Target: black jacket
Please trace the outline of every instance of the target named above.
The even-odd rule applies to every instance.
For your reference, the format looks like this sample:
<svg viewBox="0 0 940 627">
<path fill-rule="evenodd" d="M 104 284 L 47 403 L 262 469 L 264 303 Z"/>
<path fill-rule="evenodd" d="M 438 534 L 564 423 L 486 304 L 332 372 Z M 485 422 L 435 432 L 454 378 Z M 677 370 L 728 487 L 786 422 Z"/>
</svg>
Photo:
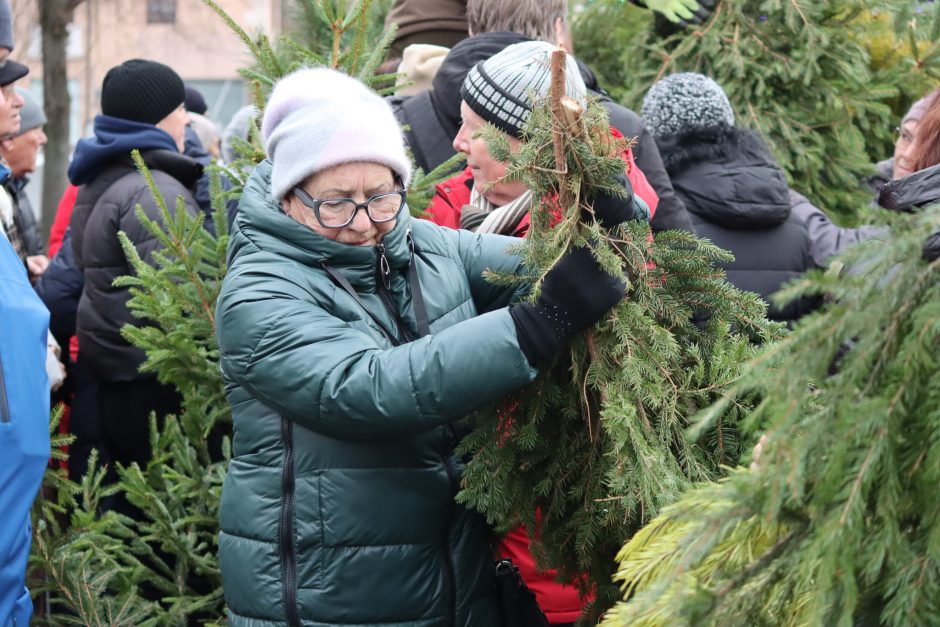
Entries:
<svg viewBox="0 0 940 627">
<path fill-rule="evenodd" d="M 135 208 L 139 203 L 149 218 L 159 220 L 159 210 L 142 175 L 134 169 L 128 156 L 115 158 L 102 164 L 98 174 L 80 187 L 70 222 L 75 265 L 84 272 L 85 283 L 77 310 L 77 333 L 81 350 L 96 379 L 106 381 L 133 381 L 153 376 L 138 374 L 138 368 L 144 360 L 144 352 L 128 344 L 119 333 L 124 324 L 141 324 L 131 314 L 126 304 L 130 296 L 128 288 L 111 285 L 117 277 L 131 274 L 132 270 L 117 237 L 119 231 L 125 232 L 144 261 L 150 262 L 154 252 L 160 248 L 160 242 L 147 231 L 136 217 Z M 152 149 L 141 152 L 155 183 L 169 207 L 174 209 L 177 197 L 182 197 L 187 211 L 192 215 L 199 215 L 200 211 L 193 197 L 193 190 L 202 170 L 200 165 L 190 158 L 172 150 Z"/>
<path fill-rule="evenodd" d="M 75 264 L 72 246 L 71 230 L 67 229 L 59 249 L 35 285 L 35 289 L 50 313 L 50 330 L 61 346 L 66 347 L 71 337 L 75 334 L 77 309 L 84 285 L 84 275 Z"/>
<path fill-rule="evenodd" d="M 689 212 L 696 234 L 733 253 L 736 259 L 726 267 L 728 280 L 739 288 L 758 293 L 765 301 L 785 283 L 816 265 L 807 224 L 791 208 L 790 192 L 785 177 L 763 141 L 756 133 L 740 128 L 720 127 L 664 137 L 658 140 L 659 149 L 675 189 Z M 813 300 L 799 300 L 781 309 L 771 304 L 767 315 L 774 320 L 793 321 L 819 304 Z"/>
<path fill-rule="evenodd" d="M 921 170 L 902 178 L 888 182 L 880 189 L 878 204 L 887 209 L 901 211 L 912 211 L 940 201 L 940 164 Z"/>
<path fill-rule="evenodd" d="M 426 172 L 431 171 L 455 154 L 452 143 L 460 127 L 460 89 L 466 75 L 475 64 L 490 57 L 510 45 L 531 39 L 517 33 L 495 32 L 478 35 L 461 41 L 448 53 L 432 82 L 432 88 L 409 98 L 394 98 L 390 100 L 398 120 L 405 128 L 405 135 L 417 166 Z M 651 223 L 654 231 L 677 229 L 692 231 L 692 225 L 681 201 L 676 195 L 665 171 L 654 139 L 634 112 L 612 101 L 604 90 L 600 87 L 594 74 L 586 65 L 577 61 L 586 86 L 602 103 L 608 111 L 611 125 L 628 138 L 637 138 L 633 151 L 636 163 L 657 193 L 660 202 Z"/>
</svg>

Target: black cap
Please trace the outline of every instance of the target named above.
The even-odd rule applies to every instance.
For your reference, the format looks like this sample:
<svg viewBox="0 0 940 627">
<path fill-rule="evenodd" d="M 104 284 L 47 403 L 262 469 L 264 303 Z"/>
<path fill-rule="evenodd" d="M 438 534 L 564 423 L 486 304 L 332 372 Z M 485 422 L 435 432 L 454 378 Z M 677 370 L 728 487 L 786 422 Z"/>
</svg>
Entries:
<svg viewBox="0 0 940 627">
<path fill-rule="evenodd" d="M 28 67 L 15 61 L 7 60 L 0 68 L 0 87 L 6 86 L 11 84 L 27 75 L 29 71 Z"/>
<path fill-rule="evenodd" d="M 185 85 L 185 107 L 188 112 L 201 115 L 205 115 L 208 109 L 207 105 L 203 96 L 200 91 L 189 85 Z"/>
<path fill-rule="evenodd" d="M 105 115 L 148 124 L 155 124 L 171 113 L 185 101 L 184 83 L 178 74 L 168 66 L 157 62 L 140 59 L 132 59 L 110 69 L 103 79 L 101 94 L 101 111 Z"/>
</svg>

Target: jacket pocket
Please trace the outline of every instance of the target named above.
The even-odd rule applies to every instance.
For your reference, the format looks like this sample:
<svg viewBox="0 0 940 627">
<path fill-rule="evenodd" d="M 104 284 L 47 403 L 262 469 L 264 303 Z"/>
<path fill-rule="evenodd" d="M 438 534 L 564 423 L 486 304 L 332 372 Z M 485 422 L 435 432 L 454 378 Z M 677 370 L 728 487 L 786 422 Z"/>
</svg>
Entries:
<svg viewBox="0 0 940 627">
<path fill-rule="evenodd" d="M 33 606 L 30 595 L 28 590 L 24 587 L 21 595 L 16 601 L 13 608 L 12 619 L 12 623 L 13 627 L 28 627 L 33 611 Z"/>
</svg>

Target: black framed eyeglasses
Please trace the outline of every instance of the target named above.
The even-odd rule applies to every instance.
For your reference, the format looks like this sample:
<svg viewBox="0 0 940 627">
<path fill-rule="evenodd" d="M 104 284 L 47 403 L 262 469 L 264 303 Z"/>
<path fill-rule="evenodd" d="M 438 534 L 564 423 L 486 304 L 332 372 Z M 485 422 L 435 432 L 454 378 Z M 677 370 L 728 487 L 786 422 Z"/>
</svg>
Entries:
<svg viewBox="0 0 940 627">
<path fill-rule="evenodd" d="M 298 186 L 292 190 L 301 203 L 313 210 L 315 216 L 322 227 L 327 228 L 343 228 L 350 224 L 359 210 L 364 210 L 371 221 L 377 224 L 389 222 L 397 218 L 406 201 L 406 190 L 400 190 L 374 195 L 362 203 L 358 203 L 353 199 L 345 198 L 321 200 L 312 198 L 305 190 Z"/>
</svg>

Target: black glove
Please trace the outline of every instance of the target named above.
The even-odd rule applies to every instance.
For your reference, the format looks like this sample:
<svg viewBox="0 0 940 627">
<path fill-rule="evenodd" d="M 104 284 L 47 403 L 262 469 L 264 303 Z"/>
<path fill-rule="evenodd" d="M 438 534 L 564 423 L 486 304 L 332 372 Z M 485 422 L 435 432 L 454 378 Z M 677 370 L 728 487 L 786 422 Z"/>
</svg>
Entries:
<svg viewBox="0 0 940 627">
<path fill-rule="evenodd" d="M 922 257 L 926 262 L 930 263 L 936 260 L 940 255 L 940 231 L 937 231 L 930 236 L 925 242 L 922 251 Z"/>
<path fill-rule="evenodd" d="M 635 220 L 645 221 L 649 219 L 648 211 L 644 212 L 635 202 L 631 183 L 625 174 L 619 174 L 616 179 L 626 192 L 625 197 L 616 196 L 604 191 L 597 191 L 587 200 L 593 207 L 594 216 L 605 228 L 612 228 L 626 221 Z M 590 220 L 590 213 L 586 209 L 581 219 Z"/>
<path fill-rule="evenodd" d="M 620 301 L 626 293 L 626 284 L 603 270 L 587 248 L 576 248 L 563 257 L 545 276 L 540 295 L 535 303 L 524 303 L 514 306 L 510 311 L 516 327 L 519 344 L 529 363 L 534 366 L 551 358 L 570 338 L 594 325 L 603 315 Z"/>
</svg>

